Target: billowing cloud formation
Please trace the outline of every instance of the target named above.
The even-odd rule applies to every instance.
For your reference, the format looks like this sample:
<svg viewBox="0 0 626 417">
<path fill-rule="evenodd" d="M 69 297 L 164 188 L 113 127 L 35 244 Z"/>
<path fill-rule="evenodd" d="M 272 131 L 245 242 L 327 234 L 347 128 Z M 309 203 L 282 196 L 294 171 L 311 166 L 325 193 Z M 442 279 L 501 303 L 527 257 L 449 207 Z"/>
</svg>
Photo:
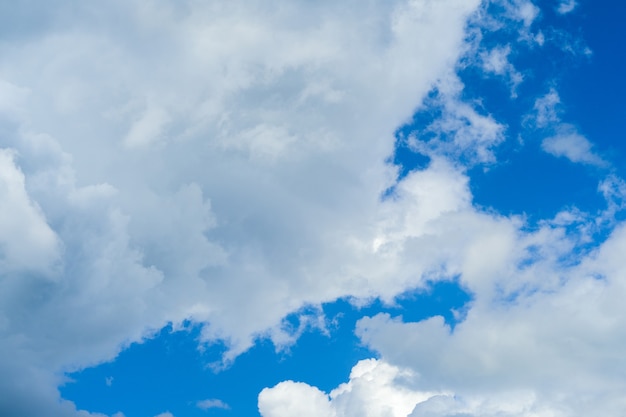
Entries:
<svg viewBox="0 0 626 417">
<path fill-rule="evenodd" d="M 503 270 L 493 271 L 508 278 L 508 283 L 519 288 L 494 296 L 477 289 L 476 299 L 465 321 L 452 332 L 437 318 L 418 323 L 403 323 L 383 315 L 361 320 L 357 331 L 366 343 L 379 350 L 388 361 L 420 371 L 425 389 L 446 387 L 466 401 L 482 403 L 501 393 L 505 398 L 516 393 L 527 393 L 516 398 L 525 399 L 509 415 L 528 416 L 541 410 L 548 415 L 572 416 L 600 412 L 609 415 L 620 414 L 626 405 L 621 394 L 626 387 L 623 377 L 625 370 L 619 353 L 624 342 L 624 311 L 620 301 L 626 295 L 622 278 L 625 265 L 621 257 L 626 235 L 624 227 L 620 225 L 601 247 L 569 266 L 563 265 L 564 259 L 574 242 L 558 226 L 538 232 L 546 236 L 537 242 L 537 260 L 513 273 Z M 527 273 L 540 279 L 530 283 L 524 278 Z M 511 407 L 511 402 L 505 399 L 500 407 Z M 471 415 L 493 415 L 473 411 Z M 406 342 L 402 344 L 392 343 L 400 338 Z"/>
<path fill-rule="evenodd" d="M 453 330 L 439 317 L 408 323 L 384 313 L 358 321 L 356 332 L 364 344 L 380 353 L 382 361 L 369 361 L 394 370 L 392 378 L 373 374 L 365 379 L 374 392 L 391 391 L 378 399 L 369 392 L 352 399 L 347 409 L 338 409 L 344 390 L 341 385 L 327 396 L 312 387 L 286 382 L 264 391 L 259 398 L 259 407 L 264 417 L 294 416 L 286 402 L 297 388 L 303 402 L 308 405 L 314 398 L 327 409 L 319 415 L 344 416 L 358 415 L 361 406 L 370 411 L 372 416 L 385 415 L 420 417 L 449 416 L 561 416 L 566 417 L 594 414 L 619 415 L 626 407 L 622 393 L 626 388 L 624 361 L 620 359 L 623 344 L 626 339 L 623 300 L 626 294 L 623 277 L 626 266 L 623 255 L 626 244 L 626 226 L 619 224 L 604 243 L 591 250 L 588 246 L 601 222 L 612 221 L 612 202 L 607 211 L 595 218 L 576 211 L 564 211 L 532 232 L 523 232 L 514 220 L 489 217 L 467 209 L 444 217 L 451 234 L 446 235 L 442 226 L 437 227 L 437 237 L 448 244 L 450 255 L 445 261 L 448 274 L 459 276 L 462 284 L 474 297 L 466 317 Z M 416 397 L 406 397 L 407 407 L 389 414 L 378 414 L 372 410 L 404 402 L 394 400 L 395 396 L 403 396 L 408 390 Z M 356 384 L 365 364 L 361 363 L 354 368 L 348 387 Z M 600 188 L 613 188 L 624 199 L 623 188 L 609 179 Z"/>
<path fill-rule="evenodd" d="M 230 347 L 226 361 L 248 348 L 259 334 L 270 334 L 284 316 L 308 303 L 318 303 L 346 295 L 389 298 L 419 284 L 441 257 L 423 237 L 443 215 L 471 204 L 465 178 L 450 162 L 436 160 L 428 170 L 412 175 L 396 187 L 397 197 L 381 202 L 381 194 L 395 183 L 396 168 L 384 162 L 393 152 L 394 130 L 406 120 L 443 73 L 449 74 L 463 49 L 466 20 L 479 6 L 479 0 L 409 0 L 362 2 L 193 2 L 141 1 L 112 1 L 102 5 L 57 1 L 43 5 L 25 1 L 2 13 L 0 55 L 0 196 L 2 249 L 0 255 L 0 414 L 19 417 L 41 415 L 76 416 L 73 405 L 57 399 L 61 373 L 112 359 L 129 342 L 140 340 L 165 324 L 189 319 L 206 324 L 204 339 L 224 338 Z"/>
<path fill-rule="evenodd" d="M 455 158 L 467 154 L 472 163 L 493 162 L 493 148 L 504 140 L 504 126 L 462 100 L 454 63 L 469 48 L 465 41 L 466 22 L 480 6 L 478 0 L 432 0 L 284 2 L 234 1 L 168 3 L 141 0 L 92 5 L 59 1 L 34 8 L 27 0 L 1 15 L 0 74 L 0 250 L 0 415 L 20 416 L 88 416 L 57 396 L 62 373 L 112 359 L 126 344 L 142 339 L 169 322 L 204 322 L 203 339 L 224 339 L 229 347 L 226 362 L 251 346 L 257 336 L 273 335 L 276 343 L 289 343 L 280 319 L 301 307 L 346 296 L 389 299 L 430 279 L 456 277 L 475 297 L 466 319 L 452 332 L 437 318 L 413 324 L 383 315 L 360 320 L 357 331 L 363 342 L 381 353 L 383 360 L 357 363 L 349 382 L 328 395 L 303 383 L 285 382 L 262 392 L 258 403 L 264 416 L 315 415 L 511 416 L 596 414 L 615 415 L 623 411 L 624 371 L 618 347 L 623 346 L 623 227 L 619 225 L 600 249 L 588 247 L 623 205 L 625 185 L 614 176 L 600 184 L 609 208 L 595 217 L 571 209 L 529 231 L 521 218 L 486 213 L 473 207 L 469 179 Z M 437 137 L 422 149 L 417 135 L 411 144 L 431 157 L 429 166 L 396 182 L 397 168 L 385 162 L 393 152 L 395 129 L 408 119 L 432 87 L 437 87 L 443 116 L 428 128 Z M 521 35 L 529 32 L 540 11 L 530 1 L 498 1 Z M 589 164 L 590 144 L 578 138 L 544 143 L 544 150 Z M 537 105 L 536 126 L 558 132 L 563 125 L 554 109 L 559 96 L 551 95 Z M 505 45 L 483 55 L 484 70 L 514 79 Z"/>
<path fill-rule="evenodd" d="M 405 240 L 404 248 L 414 253 L 425 253 L 441 265 L 435 276 L 456 276 L 463 287 L 474 296 L 465 316 L 452 330 L 440 316 L 417 322 L 406 322 L 400 317 L 381 314 L 359 320 L 356 331 L 363 344 L 381 354 L 377 364 L 395 369 L 395 375 L 411 375 L 411 378 L 373 376 L 367 381 L 373 388 L 386 381 L 389 399 L 407 392 L 424 395 L 422 399 L 410 399 L 412 406 L 380 414 L 375 411 L 384 400 L 372 405 L 372 395 L 354 396 L 349 409 L 339 409 L 336 405 L 341 386 L 327 394 L 305 384 L 288 381 L 263 391 L 259 398 L 259 407 L 264 417 L 296 416 L 289 407 L 290 394 L 296 392 L 305 404 L 318 404 L 319 415 L 350 416 L 352 411 L 367 415 L 365 408 L 373 415 L 397 415 L 415 417 L 529 417 L 533 416 L 570 417 L 595 414 L 622 415 L 626 409 L 623 393 L 626 388 L 626 365 L 620 353 L 625 342 L 626 312 L 621 302 L 626 296 L 624 251 L 626 247 L 626 226 L 615 218 L 616 211 L 624 209 L 625 182 L 611 174 L 600 182 L 598 190 L 606 198 L 606 209 L 591 214 L 571 207 L 530 227 L 521 218 L 500 216 L 478 210 L 471 205 L 471 193 L 463 185 L 469 181 L 461 171 L 447 171 L 457 179 L 458 189 L 447 196 L 466 195 L 468 204 L 456 204 L 429 221 L 424 229 L 412 228 L 413 222 L 406 224 L 403 229 L 415 231 Z M 581 163 L 607 168 L 609 164 L 593 151 L 593 145 L 572 126 L 561 121 L 558 92 L 554 89 L 535 103 L 535 113 L 528 119 L 543 138 L 543 151 Z M 417 149 L 441 155 L 456 156 L 438 142 L 435 146 L 417 143 Z M 409 176 L 406 182 L 433 169 L 434 163 L 428 170 Z M 450 116 L 442 111 L 439 126 Z M 398 201 L 413 201 L 406 193 Z M 356 382 L 353 374 L 347 386 Z"/>
<path fill-rule="evenodd" d="M 384 362 L 372 359 L 359 362 L 352 370 L 349 382 L 341 385 L 327 395 L 316 388 L 301 382 L 285 381 L 272 388 L 267 388 L 259 394 L 259 410 L 264 417 L 288 417 L 292 416 L 339 417 L 365 416 L 370 417 L 406 417 L 416 405 L 432 397 L 436 394 L 417 391 L 411 387 L 414 377 L 409 371 L 403 371 Z"/>
</svg>

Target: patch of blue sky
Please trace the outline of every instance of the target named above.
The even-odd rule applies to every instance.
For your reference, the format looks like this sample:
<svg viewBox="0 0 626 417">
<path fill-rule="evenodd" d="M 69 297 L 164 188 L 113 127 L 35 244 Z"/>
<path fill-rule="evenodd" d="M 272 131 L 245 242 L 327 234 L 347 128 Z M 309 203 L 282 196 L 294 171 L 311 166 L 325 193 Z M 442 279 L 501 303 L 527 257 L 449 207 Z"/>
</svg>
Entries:
<svg viewBox="0 0 626 417">
<path fill-rule="evenodd" d="M 511 27 L 505 25 L 499 30 L 482 30 L 479 49 L 487 52 L 498 48 L 511 47 L 507 58 L 514 69 L 522 75 L 523 81 L 515 87 L 517 95 L 512 95 L 510 82 L 505 75 L 486 72 L 479 60 L 465 61 L 457 73 L 464 86 L 459 98 L 463 102 L 472 104 L 480 114 L 489 115 L 505 127 L 505 140 L 493 148 L 496 159 L 485 164 L 468 164 L 463 155 L 458 156 L 458 161 L 467 165 L 475 204 L 507 215 L 513 214 L 524 215 L 531 223 L 552 217 L 562 210 L 576 208 L 593 214 L 606 207 L 606 202 L 598 190 L 599 183 L 607 173 L 607 168 L 590 167 L 548 154 L 541 147 L 542 140 L 554 133 L 555 126 L 536 127 L 531 119 L 536 100 L 555 88 L 562 97 L 563 123 L 574 121 L 575 126 L 594 143 L 602 156 L 607 155 L 610 164 L 621 174 L 623 170 L 623 150 L 615 148 L 615 135 L 621 134 L 608 127 L 619 125 L 615 119 L 624 115 L 623 106 L 607 105 L 615 115 L 603 112 L 603 106 L 596 104 L 605 98 L 602 91 L 611 87 L 597 88 L 595 80 L 600 77 L 603 83 L 612 82 L 598 73 L 597 64 L 589 62 L 588 51 L 594 49 L 593 60 L 603 59 L 602 67 L 620 68 L 616 60 L 623 60 L 626 54 L 614 54 L 622 45 L 612 51 L 605 47 L 597 48 L 596 43 L 604 45 L 617 43 L 610 30 L 601 30 L 589 39 L 590 50 L 586 42 L 587 34 L 578 29 L 582 19 L 603 19 L 611 12 L 582 9 L 585 14 L 575 13 L 562 16 L 546 2 L 542 2 L 540 15 L 530 29 L 535 35 L 542 33 L 545 39 L 542 45 L 527 39 L 516 39 Z M 441 105 L 437 99 L 437 90 L 433 91 L 411 121 L 397 130 L 397 147 L 392 161 L 399 167 L 399 180 L 412 170 L 425 168 L 430 159 L 409 146 L 407 138 L 412 135 L 427 143 L 436 135 L 427 128 L 442 117 Z M 592 24 L 590 31 L 597 30 L 603 24 Z M 618 22 L 613 19 L 607 26 L 616 26 Z M 582 77 L 595 82 L 582 82 Z M 612 74 L 611 79 L 619 78 Z"/>
<path fill-rule="evenodd" d="M 612 2 L 608 7 L 592 7 L 590 1 L 587 8 L 583 2 L 579 13 L 572 13 L 571 19 L 592 52 L 589 63 L 577 66 L 574 70 L 569 70 L 563 74 L 559 92 L 567 108 L 567 114 L 576 123 L 613 165 L 613 169 L 622 177 L 626 174 L 626 141 L 622 140 L 626 130 L 626 106 L 622 105 L 626 94 L 626 80 L 623 75 L 626 64 L 626 45 L 623 38 L 623 17 L 626 13 L 626 4 L 622 2 Z"/>
<path fill-rule="evenodd" d="M 394 305 L 386 305 L 378 299 L 358 308 L 345 298 L 323 305 L 322 310 L 327 322 L 326 331 L 312 330 L 303 333 L 295 345 L 278 352 L 269 339 L 260 339 L 254 347 L 237 358 L 231 366 L 217 371 L 212 366 L 220 357 L 224 350 L 223 344 L 199 345 L 200 327 L 189 324 L 188 329 L 174 331 L 170 325 L 142 344 L 134 344 L 124 351 L 113 361 L 69 375 L 72 380 L 60 388 L 62 397 L 75 402 L 78 408 L 110 414 L 121 411 L 125 417 L 152 417 L 167 410 L 175 416 L 199 417 L 208 415 L 237 417 L 258 415 L 257 396 L 262 389 L 286 380 L 304 381 L 328 392 L 347 380 L 353 365 L 362 359 L 376 357 L 376 353 L 363 347 L 354 333 L 356 322 L 363 317 L 385 312 L 406 322 L 417 321 L 437 315 L 442 316 L 451 328 L 463 317 L 464 308 L 471 300 L 471 296 L 454 279 L 429 284 L 426 288 L 407 292 L 396 298 Z M 216 407 L 204 411 L 197 404 L 205 399 L 217 399 L 228 405 L 228 409 Z M 308 312 L 304 309 L 287 317 L 286 322 L 298 328 L 298 316 Z"/>
</svg>

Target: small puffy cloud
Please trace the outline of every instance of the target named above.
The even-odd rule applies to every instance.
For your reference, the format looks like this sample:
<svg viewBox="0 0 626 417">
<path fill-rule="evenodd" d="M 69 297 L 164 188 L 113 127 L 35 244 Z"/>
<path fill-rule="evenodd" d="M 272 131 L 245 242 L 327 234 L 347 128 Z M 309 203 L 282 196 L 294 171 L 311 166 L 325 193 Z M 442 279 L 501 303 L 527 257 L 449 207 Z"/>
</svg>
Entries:
<svg viewBox="0 0 626 417">
<path fill-rule="evenodd" d="M 562 0 L 559 4 L 557 8 L 557 12 L 560 14 L 566 14 L 572 12 L 578 5 L 577 1 L 575 0 Z"/>
<path fill-rule="evenodd" d="M 263 417 L 296 417 L 300 416 L 323 417 L 405 417 L 414 409 L 415 405 L 435 395 L 414 388 L 415 377 L 413 373 L 374 359 L 359 361 L 351 371 L 349 382 L 342 384 L 328 394 L 304 383 L 289 381 L 282 382 L 272 388 L 266 388 L 259 395 L 259 411 Z"/>
<path fill-rule="evenodd" d="M 156 417 L 174 417 L 174 415 L 168 411 L 161 413 L 155 416 Z"/>
<path fill-rule="evenodd" d="M 517 87 L 523 82 L 523 75 L 519 72 L 515 68 L 508 58 L 511 52 L 511 47 L 508 45 L 494 48 L 492 50 L 481 53 L 480 57 L 482 62 L 482 67 L 485 72 L 494 74 L 505 78 L 511 89 L 511 97 L 517 97 Z"/>
<path fill-rule="evenodd" d="M 199 401 L 196 404 L 197 407 L 203 410 L 215 409 L 215 408 L 219 409 L 223 409 L 227 410 L 230 409 L 230 406 L 224 402 L 218 399 L 207 399 Z"/>
<path fill-rule="evenodd" d="M 259 395 L 258 402 L 259 411 L 263 417 L 293 417 L 297 416 L 306 417 L 334 417 L 335 414 L 330 402 L 328 395 L 316 388 L 304 383 L 291 381 L 284 381 L 272 388 L 264 388 Z"/>
<path fill-rule="evenodd" d="M 510 64 L 508 60 L 508 56 L 511 51 L 510 45 L 505 47 L 499 47 L 492 50 L 481 55 L 483 63 L 483 70 L 500 75 L 504 75 L 507 69 Z"/>
<path fill-rule="evenodd" d="M 517 11 L 519 18 L 523 21 L 525 26 L 528 27 L 532 24 L 540 13 L 540 9 L 531 1 L 519 0 L 515 2 L 517 7 L 518 7 Z"/>
<path fill-rule="evenodd" d="M 560 122 L 559 109 L 559 104 L 561 103 L 559 94 L 553 87 L 547 94 L 537 99 L 534 105 L 534 114 L 529 116 L 527 120 L 532 120 L 537 128 L 545 128 Z"/>
<path fill-rule="evenodd" d="M 602 167 L 607 165 L 607 162 L 604 160 L 593 151 L 593 145 L 583 136 L 574 129 L 570 127 L 565 129 L 556 135 L 543 140 L 541 146 L 544 151 L 557 157 L 564 157 L 575 163 L 580 163 Z"/>
</svg>

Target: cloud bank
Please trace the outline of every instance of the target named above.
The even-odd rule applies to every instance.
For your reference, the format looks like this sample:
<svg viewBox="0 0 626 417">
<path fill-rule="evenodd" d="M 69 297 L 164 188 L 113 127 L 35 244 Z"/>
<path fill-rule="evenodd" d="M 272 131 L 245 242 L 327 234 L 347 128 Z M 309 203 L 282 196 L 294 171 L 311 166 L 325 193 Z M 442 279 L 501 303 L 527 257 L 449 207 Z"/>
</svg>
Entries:
<svg viewBox="0 0 626 417">
<path fill-rule="evenodd" d="M 100 6 L 60 1 L 43 5 L 24 2 L 2 14 L 0 54 L 0 112 L 1 250 L 0 309 L 1 354 L 0 413 L 13 416 L 86 416 L 58 397 L 56 387 L 63 382 L 63 373 L 111 360 L 129 343 L 140 341 L 168 323 L 190 320 L 204 324 L 204 340 L 225 339 L 227 362 L 251 346 L 256 337 L 273 334 L 283 317 L 301 307 L 346 296 L 387 298 L 423 282 L 422 276 L 434 266 L 426 254 L 415 257 L 414 251 L 428 242 L 411 242 L 412 236 L 426 233 L 432 221 L 469 203 L 465 179 L 452 164 L 442 160 L 398 186 L 398 199 L 381 202 L 381 194 L 394 184 L 398 168 L 384 161 L 393 153 L 395 128 L 407 120 L 442 74 L 450 72 L 464 48 L 466 20 L 480 7 L 479 0 L 405 0 L 378 2 L 180 2 L 175 5 L 157 1 L 114 1 Z"/>
<path fill-rule="evenodd" d="M 494 149 L 505 140 L 505 126 L 464 99 L 455 67 L 464 54 L 479 53 L 484 71 L 504 78 L 514 91 L 524 80 L 512 64 L 509 44 L 478 53 L 466 25 L 499 6 L 498 24 L 512 26 L 522 42 L 529 37 L 540 10 L 530 1 L 407 0 L 360 2 L 183 1 L 175 5 L 154 1 L 114 1 L 98 6 L 60 1 L 36 7 L 25 1 L 2 15 L 0 54 L 0 371 L 0 414 L 14 416 L 95 416 L 58 397 L 64 373 L 113 359 L 127 344 L 143 340 L 168 323 L 202 322 L 202 340 L 224 340 L 228 347 L 224 360 L 227 364 L 261 337 L 272 337 L 277 346 L 295 336 L 282 332 L 281 319 L 295 310 L 346 296 L 389 300 L 430 280 L 456 278 L 475 297 L 464 321 L 451 331 L 439 317 L 412 324 L 384 314 L 361 319 L 356 330 L 363 343 L 382 356 L 356 364 L 349 381 L 327 394 L 302 382 L 286 381 L 259 394 L 259 408 L 264 417 L 307 416 L 532 416 L 618 415 L 624 408 L 623 314 L 625 229 L 612 216 L 623 207 L 625 183 L 612 175 L 599 184 L 608 209 L 591 215 L 569 208 L 529 230 L 523 218 L 487 212 L 473 206 L 467 165 L 494 163 Z M 407 143 L 431 158 L 429 165 L 398 180 L 399 167 L 386 162 L 394 152 L 395 134 L 433 90 L 443 116 L 425 129 L 435 138 L 427 143 L 416 133 Z M 543 143 L 543 150 L 576 162 L 602 165 L 589 140 L 576 132 L 565 134 L 557 111 L 558 95 L 553 91 L 535 104 L 537 128 L 553 132 Z M 224 407 L 217 399 L 198 403 L 201 408 Z"/>
</svg>

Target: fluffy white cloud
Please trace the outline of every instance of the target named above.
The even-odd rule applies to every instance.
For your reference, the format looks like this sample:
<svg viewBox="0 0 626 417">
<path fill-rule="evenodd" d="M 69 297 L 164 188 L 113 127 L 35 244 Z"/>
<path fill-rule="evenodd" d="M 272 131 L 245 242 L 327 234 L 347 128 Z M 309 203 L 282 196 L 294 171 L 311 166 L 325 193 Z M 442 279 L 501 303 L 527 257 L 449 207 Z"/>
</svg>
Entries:
<svg viewBox="0 0 626 417">
<path fill-rule="evenodd" d="M 256 336 L 277 327 L 282 317 L 306 304 L 332 300 L 342 295 L 388 297 L 421 283 L 423 273 L 433 268 L 427 242 L 413 239 L 428 231 L 441 216 L 470 204 L 465 177 L 451 164 L 440 161 L 396 187 L 398 198 L 381 202 L 380 195 L 395 182 L 396 168 L 384 162 L 393 152 L 394 130 L 406 120 L 441 75 L 449 73 L 463 50 L 466 20 L 479 5 L 479 0 L 433 0 L 285 2 L 180 2 L 174 5 L 156 1 L 114 1 L 99 5 L 60 1 L 35 7 L 27 1 L 3 13 L 1 28 L 7 39 L 0 46 L 0 73 L 1 185 L 0 355 L 0 414 L 73 416 L 77 413 L 71 404 L 59 401 L 55 387 L 62 382 L 61 373 L 112 359 L 127 344 L 147 336 L 166 323 L 189 319 L 205 323 L 203 338 L 224 338 L 230 345 L 229 360 L 250 346 Z M 415 258 L 413 251 L 421 247 L 427 250 Z"/>
<path fill-rule="evenodd" d="M 288 417 L 297 416 L 342 417 L 362 416 L 369 417 L 406 417 L 414 408 L 416 404 L 434 396 L 436 394 L 420 391 L 414 388 L 415 376 L 409 371 L 399 369 L 384 362 L 371 359 L 358 362 L 352 370 L 349 382 L 342 384 L 328 394 L 301 382 L 285 381 L 272 388 L 266 388 L 259 395 L 259 411 L 263 417 Z"/>
<path fill-rule="evenodd" d="M 454 397 L 444 397 L 417 407 L 415 415 L 433 415 L 419 410 L 437 409 L 443 415 L 489 415 L 532 416 L 536 415 L 575 416 L 599 412 L 608 415 L 620 415 L 626 405 L 621 394 L 626 387 L 624 362 L 618 358 L 625 339 L 622 299 L 626 296 L 623 274 L 626 265 L 621 254 L 626 241 L 626 229 L 621 224 L 598 249 L 577 258 L 575 246 L 586 241 L 583 226 L 578 236 L 568 235 L 561 226 L 552 225 L 536 233 L 526 244 L 528 249 L 532 248 L 532 260 L 523 261 L 531 254 L 519 252 L 519 258 L 506 261 L 507 268 L 483 272 L 483 279 L 491 281 L 489 286 L 478 286 L 469 279 L 465 284 L 474 294 L 474 300 L 465 320 L 452 331 L 438 317 L 415 323 L 403 323 L 401 319 L 382 314 L 359 321 L 357 332 L 367 345 L 379 351 L 386 360 L 419 373 L 422 389 L 444 389 L 454 393 Z M 488 255 L 497 263 L 501 255 L 491 250 Z"/>
<path fill-rule="evenodd" d="M 559 4 L 557 8 L 557 12 L 561 14 L 566 14 L 572 12 L 578 5 L 578 4 L 576 0 L 562 0 Z"/>
<path fill-rule="evenodd" d="M 624 251 L 626 247 L 626 225 L 615 220 L 615 211 L 623 209 L 626 190 L 623 180 L 610 175 L 600 182 L 599 190 L 607 199 L 607 209 L 599 213 L 587 214 L 571 208 L 541 222 L 530 230 L 521 218 L 499 216 L 473 209 L 466 177 L 437 158 L 428 170 L 410 175 L 399 186 L 398 204 L 418 207 L 424 195 L 432 195 L 438 210 L 435 216 L 400 217 L 406 222 L 393 221 L 400 233 L 389 227 L 376 241 L 376 250 L 383 250 L 401 242 L 403 253 L 412 254 L 419 265 L 422 255 L 433 263 L 424 263 L 423 275 L 458 276 L 461 285 L 473 295 L 466 317 L 452 330 L 439 316 L 411 324 L 385 313 L 361 319 L 356 331 L 363 343 L 380 354 L 382 360 L 359 363 L 354 370 L 362 369 L 366 363 L 394 370 L 392 379 L 382 374 L 353 372 L 348 383 L 327 394 L 303 383 L 285 382 L 262 391 L 258 404 L 264 417 L 296 416 L 299 411 L 288 406 L 295 393 L 300 404 L 315 404 L 321 416 L 382 415 L 421 417 L 574 417 L 586 415 L 622 415 L 626 409 L 623 393 L 626 389 L 626 363 L 621 352 L 626 340 L 626 311 L 621 300 L 626 296 Z M 552 136 L 543 142 L 543 150 L 576 162 L 606 167 L 607 163 L 594 152 L 590 142 L 569 125 L 562 122 L 558 110 L 560 99 L 555 89 L 535 102 L 535 113 L 529 119 L 538 130 Z M 412 192 L 411 184 L 426 184 L 425 178 L 434 173 L 439 180 L 455 178 L 441 187 L 455 192 Z M 530 27 L 538 12 L 531 3 L 511 13 Z M 419 150 L 432 155 L 451 154 L 441 141 L 433 146 L 416 143 Z M 523 6 L 525 2 L 498 2 L 510 6 Z M 404 405 L 401 409 L 395 409 L 384 401 Z M 450 117 L 443 112 L 440 124 Z M 427 267 L 440 266 L 435 272 Z"/>
<path fill-rule="evenodd" d="M 385 314 L 360 319 L 356 332 L 366 346 L 379 352 L 383 359 L 361 362 L 355 367 L 349 381 L 327 395 L 312 387 L 301 385 L 300 403 L 309 404 L 316 397 L 328 416 L 383 415 L 422 417 L 448 416 L 571 417 L 599 413 L 618 416 L 626 407 L 624 399 L 626 363 L 621 358 L 622 347 L 626 339 L 623 300 L 626 296 L 624 251 L 626 247 L 626 225 L 618 225 L 604 243 L 592 251 L 584 250 L 599 219 L 574 212 L 563 212 L 534 231 L 524 231 L 514 221 L 489 217 L 466 210 L 461 221 L 454 221 L 455 215 L 445 218 L 452 232 L 441 239 L 450 245 L 450 256 L 445 261 L 447 272 L 459 276 L 463 286 L 474 295 L 467 316 L 452 331 L 439 316 L 411 324 Z M 264 417 L 296 416 L 283 403 L 292 396 L 292 381 L 264 391 L 258 399 Z M 392 412 L 389 404 L 405 405 Z"/>
<path fill-rule="evenodd" d="M 507 45 L 494 48 L 490 50 L 481 53 L 482 66 L 485 72 L 501 76 L 505 78 L 511 89 L 511 97 L 517 97 L 517 87 L 523 82 L 523 75 L 515 69 L 515 68 L 508 58 L 511 52 L 511 45 Z"/>
</svg>

